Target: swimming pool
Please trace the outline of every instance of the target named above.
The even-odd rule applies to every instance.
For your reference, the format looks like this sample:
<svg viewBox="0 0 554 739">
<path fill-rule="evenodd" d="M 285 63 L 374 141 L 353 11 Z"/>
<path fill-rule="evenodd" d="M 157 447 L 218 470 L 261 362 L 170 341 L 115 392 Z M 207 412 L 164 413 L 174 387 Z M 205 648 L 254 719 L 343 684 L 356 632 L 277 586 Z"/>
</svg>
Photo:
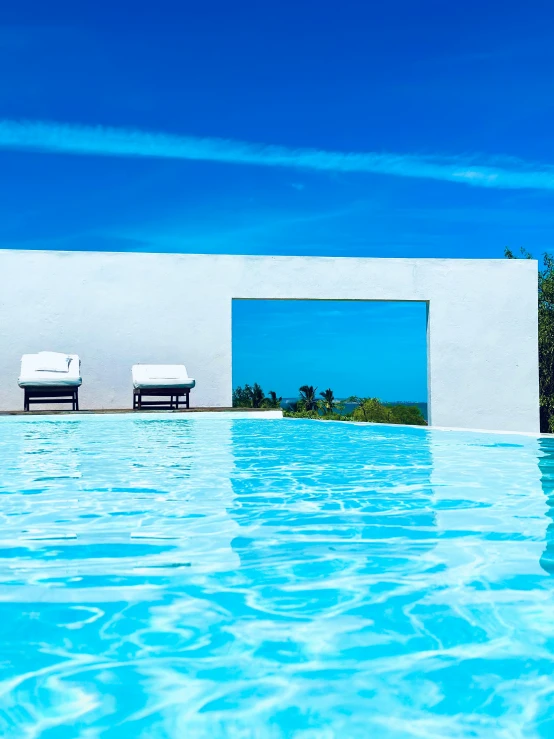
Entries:
<svg viewBox="0 0 554 739">
<path fill-rule="evenodd" d="M 204 737 L 329 739 L 333 737 L 554 737 L 554 607 L 553 440 L 543 438 L 304 421 L 153 416 L 12 417 L 0 419 L 0 616 L 0 735 L 7 737 L 142 739 Z"/>
</svg>

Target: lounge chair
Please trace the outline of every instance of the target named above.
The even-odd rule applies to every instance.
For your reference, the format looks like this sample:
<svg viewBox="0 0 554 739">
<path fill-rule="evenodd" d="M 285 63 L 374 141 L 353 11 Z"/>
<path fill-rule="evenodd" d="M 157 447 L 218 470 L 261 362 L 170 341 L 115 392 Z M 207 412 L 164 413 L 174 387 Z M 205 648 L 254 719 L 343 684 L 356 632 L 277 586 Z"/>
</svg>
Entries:
<svg viewBox="0 0 554 739">
<path fill-rule="evenodd" d="M 180 406 L 179 398 L 185 397 L 181 402 L 181 407 L 190 408 L 189 401 L 190 390 L 195 387 L 195 380 L 188 377 L 185 365 L 155 365 L 137 364 L 132 367 L 133 393 L 133 409 L 139 409 L 147 407 L 153 409 L 173 409 L 178 410 Z M 142 396 L 149 396 L 168 399 L 161 400 L 144 401 Z"/>
<path fill-rule="evenodd" d="M 56 403 L 71 403 L 74 411 L 79 411 L 78 398 L 78 389 L 82 382 L 80 371 L 80 360 L 77 355 L 73 355 L 47 351 L 34 354 L 26 354 L 21 357 L 21 371 L 18 383 L 20 387 L 24 389 L 24 410 L 29 412 L 31 404 Z"/>
</svg>

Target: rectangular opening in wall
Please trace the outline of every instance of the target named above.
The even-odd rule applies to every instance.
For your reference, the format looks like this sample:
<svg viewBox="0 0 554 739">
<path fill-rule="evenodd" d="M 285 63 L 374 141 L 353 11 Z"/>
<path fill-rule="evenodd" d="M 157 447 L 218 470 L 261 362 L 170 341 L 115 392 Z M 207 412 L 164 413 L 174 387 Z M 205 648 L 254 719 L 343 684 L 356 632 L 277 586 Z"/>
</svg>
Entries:
<svg viewBox="0 0 554 739">
<path fill-rule="evenodd" d="M 234 299 L 232 323 L 233 341 L 233 401 L 236 406 L 269 405 L 281 399 L 281 407 L 291 410 L 324 413 L 355 414 L 358 420 L 387 420 L 392 415 L 391 422 L 409 422 L 417 416 L 406 411 L 404 406 L 416 407 L 424 420 L 428 418 L 427 360 L 427 303 L 409 301 L 263 300 Z M 360 408 L 360 399 L 379 399 L 380 405 L 367 405 L 365 410 Z M 329 400 L 336 405 L 329 411 Z"/>
</svg>

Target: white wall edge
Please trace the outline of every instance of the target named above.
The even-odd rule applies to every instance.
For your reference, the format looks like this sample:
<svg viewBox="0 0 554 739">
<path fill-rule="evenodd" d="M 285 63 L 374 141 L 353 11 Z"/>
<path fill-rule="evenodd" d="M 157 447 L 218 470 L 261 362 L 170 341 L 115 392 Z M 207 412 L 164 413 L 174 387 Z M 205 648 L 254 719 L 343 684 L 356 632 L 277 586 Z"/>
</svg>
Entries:
<svg viewBox="0 0 554 739">
<path fill-rule="evenodd" d="M 7 414 L 0 416 L 0 423 L 8 421 L 34 422 L 47 421 L 68 421 L 88 419 L 99 419 L 103 418 L 127 420 L 133 419 L 142 420 L 164 420 L 169 421 L 196 420 L 200 421 L 209 420 L 237 420 L 242 419 L 252 420 L 283 419 L 283 411 L 275 410 L 266 410 L 264 411 L 249 411 L 245 412 L 237 411 L 221 411 L 181 412 L 149 412 L 131 411 L 123 413 L 98 412 L 81 412 L 77 411 L 51 414 L 45 413 L 34 414 L 31 412 L 27 414 Z"/>
</svg>

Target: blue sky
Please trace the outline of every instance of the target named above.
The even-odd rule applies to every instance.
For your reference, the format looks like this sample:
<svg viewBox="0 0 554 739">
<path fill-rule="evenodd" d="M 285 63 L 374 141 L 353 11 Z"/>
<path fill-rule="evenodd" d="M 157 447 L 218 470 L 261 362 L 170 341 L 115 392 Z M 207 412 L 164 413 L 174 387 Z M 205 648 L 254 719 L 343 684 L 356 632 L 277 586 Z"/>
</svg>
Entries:
<svg viewBox="0 0 554 739">
<path fill-rule="evenodd" d="M 281 397 L 296 397 L 300 386 L 307 384 L 317 386 L 319 392 L 331 387 L 338 398 L 345 398 L 351 395 L 371 395 L 386 400 L 426 401 L 426 303 L 329 301 L 259 301 L 235 300 L 233 304 L 233 386 L 260 381 L 265 392 L 275 390 Z"/>
<path fill-rule="evenodd" d="M 278 4 L 213 2 L 27 2 L 23 0 L 0 8 L 0 247 L 28 248 L 410 257 L 501 257 L 505 246 L 523 246 L 537 255 L 551 248 L 554 219 L 554 140 L 552 132 L 554 97 L 554 46 L 551 42 L 554 8 L 551 2 L 464 2 L 393 0 L 387 3 L 282 1 Z M 354 341 L 367 318 L 368 306 L 359 306 L 360 316 L 344 315 L 344 326 L 329 324 L 328 347 L 348 333 Z M 375 307 L 374 325 L 391 330 Z M 398 375 L 398 396 L 407 389 Z M 357 386 L 362 374 L 352 374 L 352 384 Z M 315 353 L 312 362 L 328 361 Z"/>
</svg>

